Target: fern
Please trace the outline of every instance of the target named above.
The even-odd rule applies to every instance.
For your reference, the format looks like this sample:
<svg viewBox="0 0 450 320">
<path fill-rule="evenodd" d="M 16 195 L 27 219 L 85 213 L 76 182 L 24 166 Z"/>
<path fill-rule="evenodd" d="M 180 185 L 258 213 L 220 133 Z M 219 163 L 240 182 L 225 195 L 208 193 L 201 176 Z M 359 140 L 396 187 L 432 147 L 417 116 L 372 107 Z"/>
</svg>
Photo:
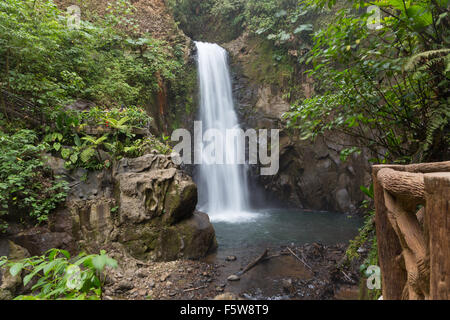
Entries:
<svg viewBox="0 0 450 320">
<path fill-rule="evenodd" d="M 103 143 L 108 138 L 108 134 L 106 134 L 101 137 L 97 139 L 94 137 L 87 135 L 82 138 L 84 140 L 91 143 L 93 145 L 97 146 Z"/>
<path fill-rule="evenodd" d="M 448 126 L 450 117 L 450 104 L 443 104 L 438 108 L 433 110 L 430 116 L 427 129 L 425 142 L 422 148 L 424 152 L 428 151 L 433 142 L 436 132 L 440 131 L 441 132 L 445 132 L 445 128 Z M 443 138 L 445 141 L 450 142 L 450 137 L 447 133 Z"/>
<path fill-rule="evenodd" d="M 404 67 L 404 71 L 410 71 L 414 70 L 419 67 L 422 60 L 428 61 L 422 65 L 430 66 L 437 63 L 445 62 L 446 70 L 449 70 L 449 60 L 450 49 L 446 48 L 445 49 L 433 50 L 425 51 L 410 57 Z"/>
<path fill-rule="evenodd" d="M 85 163 L 89 162 L 91 158 L 95 155 L 95 149 L 91 148 L 87 148 L 81 153 L 80 157 L 83 163 Z"/>
</svg>

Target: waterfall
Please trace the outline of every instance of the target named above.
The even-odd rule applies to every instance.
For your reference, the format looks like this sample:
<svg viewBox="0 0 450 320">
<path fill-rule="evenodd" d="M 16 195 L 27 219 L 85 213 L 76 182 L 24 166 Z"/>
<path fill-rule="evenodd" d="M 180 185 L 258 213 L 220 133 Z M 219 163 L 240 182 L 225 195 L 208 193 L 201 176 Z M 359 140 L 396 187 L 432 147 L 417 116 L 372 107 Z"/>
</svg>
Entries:
<svg viewBox="0 0 450 320">
<path fill-rule="evenodd" d="M 218 221 L 237 222 L 252 218 L 255 214 L 248 212 L 249 206 L 248 196 L 249 191 L 245 165 L 240 164 L 207 164 L 211 156 L 207 151 L 207 145 L 204 141 L 200 147 L 202 151 L 202 163 L 199 167 L 198 183 L 199 193 L 199 210 L 208 213 L 212 221 Z M 197 61 L 200 92 L 200 118 L 204 132 L 209 129 L 219 130 L 224 136 L 227 129 L 235 129 L 239 128 L 238 120 L 234 107 L 230 74 L 228 67 L 227 54 L 226 50 L 216 44 L 196 42 L 198 56 Z M 228 156 L 233 157 L 242 148 L 236 140 L 233 145 L 224 143 L 223 150 L 224 159 Z M 215 148 L 220 148 L 215 140 L 208 143 L 215 143 Z"/>
</svg>

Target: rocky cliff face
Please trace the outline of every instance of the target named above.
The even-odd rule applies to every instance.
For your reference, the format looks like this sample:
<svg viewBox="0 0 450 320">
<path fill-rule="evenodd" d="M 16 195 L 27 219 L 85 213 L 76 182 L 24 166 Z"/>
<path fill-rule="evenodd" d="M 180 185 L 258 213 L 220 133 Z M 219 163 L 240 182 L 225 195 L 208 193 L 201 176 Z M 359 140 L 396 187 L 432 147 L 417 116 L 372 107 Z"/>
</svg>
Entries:
<svg viewBox="0 0 450 320">
<path fill-rule="evenodd" d="M 276 84 L 270 81 L 271 74 L 265 74 L 259 71 L 269 68 L 266 72 L 277 72 L 276 67 L 261 65 L 258 43 L 244 35 L 224 45 L 230 53 L 230 61 L 233 72 L 233 85 L 237 108 L 244 126 L 250 128 L 270 128 L 280 129 L 280 168 L 278 174 L 274 176 L 259 176 L 259 182 L 272 197 L 296 207 L 319 210 L 327 210 L 341 212 L 355 212 L 364 198 L 359 186 L 369 184 L 370 178 L 368 160 L 370 155 L 364 151 L 360 154 L 352 156 L 344 162 L 340 160 L 340 152 L 346 144 L 352 145 L 348 138 L 331 131 L 313 141 L 300 141 L 298 132 L 288 131 L 282 119 L 282 114 L 290 109 L 290 105 L 282 96 L 283 79 L 277 79 Z M 311 96 L 314 92 L 313 83 L 311 79 L 303 77 L 301 86 L 304 96 Z"/>
<path fill-rule="evenodd" d="M 71 191 L 65 207 L 51 215 L 48 227 L 34 228 L 12 233 L 9 239 L 25 248 L 33 255 L 38 255 L 51 248 L 63 248 L 73 252 L 84 250 L 95 252 L 112 247 L 121 249 L 123 253 L 140 260 L 152 261 L 173 260 L 181 258 L 196 259 L 203 257 L 217 246 L 213 227 L 205 213 L 195 211 L 197 200 L 197 189 L 191 178 L 176 168 L 170 157 L 152 153 L 136 159 L 122 159 L 111 170 L 88 173 L 80 169 L 73 173 L 66 172 L 58 159 L 52 159 L 50 163 L 55 171 L 65 174 L 69 179 L 73 179 Z"/>
</svg>

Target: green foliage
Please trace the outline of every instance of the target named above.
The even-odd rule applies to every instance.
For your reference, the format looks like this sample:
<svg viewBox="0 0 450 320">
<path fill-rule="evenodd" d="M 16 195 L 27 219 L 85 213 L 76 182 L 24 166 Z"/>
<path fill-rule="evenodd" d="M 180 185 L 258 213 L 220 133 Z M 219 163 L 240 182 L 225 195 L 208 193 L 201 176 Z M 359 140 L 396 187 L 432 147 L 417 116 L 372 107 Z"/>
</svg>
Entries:
<svg viewBox="0 0 450 320">
<path fill-rule="evenodd" d="M 345 162 L 350 155 L 355 154 L 360 154 L 361 152 L 362 151 L 358 148 L 356 147 L 352 147 L 350 148 L 344 148 L 340 153 L 340 160 L 343 162 Z"/>
<path fill-rule="evenodd" d="M 304 5 L 302 1 L 294 0 L 284 0 L 280 1 L 268 0 L 250 0 L 245 2 L 245 8 L 243 12 L 245 23 L 249 31 L 257 35 L 263 35 L 269 40 L 274 41 L 276 45 L 287 45 L 298 50 L 305 48 L 310 40 L 308 36 L 313 30 L 313 24 L 306 22 L 311 16 L 313 9 Z"/>
<path fill-rule="evenodd" d="M 47 220 L 48 214 L 60 203 L 65 200 L 67 193 L 67 182 L 60 180 L 56 180 L 52 175 L 50 170 L 44 166 L 41 156 L 42 152 L 46 150 L 47 146 L 45 143 L 39 145 L 36 134 L 32 131 L 28 130 L 19 130 L 11 134 L 0 131 L 0 217 L 8 218 L 7 215 L 13 214 L 19 216 L 31 217 L 34 221 L 41 222 Z M 0 219 L 1 226 L 0 231 L 8 225 Z M 57 141 L 60 136 L 58 135 L 54 137 Z M 59 146 L 58 142 L 55 142 L 55 147 Z"/>
<path fill-rule="evenodd" d="M 304 139 L 312 138 L 328 130 L 340 131 L 354 138 L 357 147 L 367 147 L 382 160 L 405 162 L 433 160 L 443 160 L 449 156 L 449 135 L 448 56 L 448 24 L 447 7 L 435 1 L 398 1 L 377 1 L 384 14 L 381 29 L 372 31 L 366 26 L 372 14 L 361 13 L 360 9 L 370 4 L 365 1 L 355 1 L 354 9 L 341 9 L 334 20 L 325 28 L 315 33 L 313 47 L 306 62 L 313 64 L 308 74 L 315 79 L 318 94 L 311 98 L 298 101 L 285 116 L 290 127 L 299 128 Z M 326 4 L 333 5 L 334 1 L 312 0 L 308 2 L 320 7 Z"/>
<path fill-rule="evenodd" d="M 106 252 L 102 250 L 99 255 L 87 255 L 83 253 L 72 259 L 69 253 L 65 250 L 55 249 L 50 249 L 45 255 L 28 258 L 18 261 L 7 261 L 5 257 L 0 257 L 0 267 L 6 265 L 9 269 L 10 274 L 14 276 L 19 275 L 24 271 L 23 284 L 25 286 L 32 282 L 31 295 L 22 295 L 15 298 L 15 300 L 53 300 L 57 299 L 78 300 L 96 300 L 101 299 L 103 283 L 101 279 L 101 273 L 106 267 L 117 268 L 117 262 L 113 259 L 107 256 Z"/>
<path fill-rule="evenodd" d="M 69 111 L 62 111 L 53 113 L 57 120 L 54 128 L 48 127 L 46 129 L 47 133 L 43 140 L 48 143 L 52 152 L 66 160 L 66 167 L 70 168 L 77 167 L 82 167 L 88 169 L 98 170 L 112 165 L 108 159 L 102 159 L 100 150 L 107 152 L 113 157 L 118 158 L 125 155 L 131 155 L 126 151 L 128 147 L 136 146 L 134 131 L 144 129 L 148 127 L 151 119 L 142 108 L 131 107 L 125 108 L 120 108 L 104 109 L 97 107 L 93 107 L 87 111 L 83 112 Z M 95 132 L 92 134 L 85 133 L 87 129 Z"/>
<path fill-rule="evenodd" d="M 372 265 L 377 266 L 378 264 L 378 255 L 377 242 L 375 230 L 375 210 L 373 210 L 373 205 L 374 193 L 373 184 L 368 188 L 364 186 L 360 186 L 361 191 L 371 200 L 364 200 L 361 207 L 367 212 L 365 217 L 363 226 L 360 228 L 358 234 L 355 239 L 349 241 L 349 245 L 346 251 L 346 256 L 349 261 L 352 261 L 360 258 L 359 248 L 366 246 L 369 248 L 369 253 L 363 262 L 360 266 L 360 271 L 363 277 L 368 276 L 366 273 L 367 268 Z M 371 290 L 369 293 L 369 299 L 377 300 L 381 294 L 381 290 Z"/>
<path fill-rule="evenodd" d="M 95 17 L 95 23 L 82 19 L 80 29 L 68 29 L 65 13 L 58 10 L 52 0 L 5 0 L 0 3 L 0 71 L 0 85 L 27 97 L 51 113 L 54 107 L 68 104 L 75 100 L 83 99 L 110 106 L 131 105 L 144 105 L 159 90 L 158 79 L 173 79 L 180 66 L 179 58 L 175 58 L 172 51 L 165 42 L 153 39 L 148 35 L 131 32 L 136 29 L 135 23 L 129 16 L 134 9 L 129 1 L 121 0 L 111 4 L 105 17 Z"/>
<path fill-rule="evenodd" d="M 168 5 L 172 10 L 175 19 L 186 34 L 193 39 L 213 42 L 227 42 L 237 37 L 240 33 L 242 29 L 242 14 L 241 16 L 242 7 L 245 1 L 241 0 L 168 0 Z M 204 30 L 208 30 L 206 35 Z"/>
<path fill-rule="evenodd" d="M 172 150 L 167 141 L 162 142 L 158 139 L 154 137 L 147 137 L 143 139 L 138 139 L 134 140 L 132 145 L 123 148 L 123 152 L 124 156 L 129 157 L 138 157 L 144 155 L 144 153 L 154 150 L 161 154 L 169 154 Z"/>
</svg>

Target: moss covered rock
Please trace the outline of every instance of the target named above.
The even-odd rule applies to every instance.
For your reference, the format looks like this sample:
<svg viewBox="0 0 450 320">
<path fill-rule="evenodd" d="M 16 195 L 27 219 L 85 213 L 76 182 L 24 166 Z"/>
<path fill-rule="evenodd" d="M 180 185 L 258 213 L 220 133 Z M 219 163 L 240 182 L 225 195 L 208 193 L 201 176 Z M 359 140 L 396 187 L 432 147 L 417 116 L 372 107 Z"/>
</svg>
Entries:
<svg viewBox="0 0 450 320">
<path fill-rule="evenodd" d="M 135 258 L 142 260 L 172 260 L 181 258 L 196 259 L 203 257 L 217 246 L 213 227 L 205 213 L 195 212 L 197 201 L 197 187 L 190 177 L 176 168 L 170 157 L 157 154 L 151 154 L 135 159 L 123 159 L 115 165 L 106 181 L 111 181 L 114 186 L 114 196 L 106 197 L 104 192 L 98 191 L 99 196 L 88 200 L 71 198 L 66 211 L 57 214 L 63 220 L 53 225 L 64 225 L 66 232 L 70 232 L 81 248 L 91 252 L 95 252 L 113 243 L 118 243 L 123 246 L 126 252 Z M 103 188 L 113 188 L 107 183 Z"/>
</svg>

